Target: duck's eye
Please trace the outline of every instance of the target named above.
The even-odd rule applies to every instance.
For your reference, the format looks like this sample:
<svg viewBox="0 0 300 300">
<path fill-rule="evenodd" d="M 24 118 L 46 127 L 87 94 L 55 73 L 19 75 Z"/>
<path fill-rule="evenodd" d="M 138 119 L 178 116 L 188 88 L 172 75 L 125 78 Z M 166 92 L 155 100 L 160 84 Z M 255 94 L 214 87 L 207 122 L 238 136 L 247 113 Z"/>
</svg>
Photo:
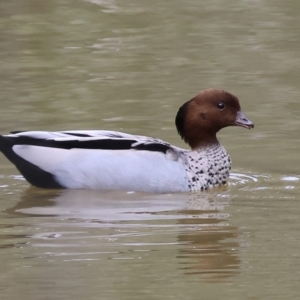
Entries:
<svg viewBox="0 0 300 300">
<path fill-rule="evenodd" d="M 221 103 L 217 103 L 219 104 L 217 105 L 220 110 L 223 110 L 225 108 L 225 104 L 223 102 L 219 102 Z"/>
</svg>

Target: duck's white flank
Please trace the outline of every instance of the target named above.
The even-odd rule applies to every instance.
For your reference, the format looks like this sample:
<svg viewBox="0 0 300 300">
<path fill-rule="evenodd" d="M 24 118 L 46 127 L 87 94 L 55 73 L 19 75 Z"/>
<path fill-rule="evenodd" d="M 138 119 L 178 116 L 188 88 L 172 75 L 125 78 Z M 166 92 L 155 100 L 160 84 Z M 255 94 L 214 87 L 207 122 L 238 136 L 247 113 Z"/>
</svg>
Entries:
<svg viewBox="0 0 300 300">
<path fill-rule="evenodd" d="M 174 155 L 150 151 L 118 150 L 68 149 L 59 149 L 36 146 L 20 146 L 18 145 L 13 147 L 13 151 L 19 156 L 49 173 L 53 174 L 58 183 L 63 187 L 79 189 L 122 190 L 153 192 L 163 193 L 172 191 L 175 192 L 181 192 L 189 190 L 183 162 L 181 156 L 174 159 Z"/>
</svg>

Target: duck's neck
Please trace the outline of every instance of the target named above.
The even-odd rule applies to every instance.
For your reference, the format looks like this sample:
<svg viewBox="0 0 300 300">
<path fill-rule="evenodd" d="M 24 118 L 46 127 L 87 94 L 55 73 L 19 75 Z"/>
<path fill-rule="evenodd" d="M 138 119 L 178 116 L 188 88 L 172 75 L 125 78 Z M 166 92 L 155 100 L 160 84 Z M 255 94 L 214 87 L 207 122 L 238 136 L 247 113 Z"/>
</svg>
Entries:
<svg viewBox="0 0 300 300">
<path fill-rule="evenodd" d="M 209 134 L 211 135 L 207 135 L 197 136 L 198 137 L 188 139 L 188 143 L 193 151 L 201 150 L 204 149 L 214 147 L 219 145 L 219 142 L 216 136 L 216 134 L 213 135 Z"/>
</svg>

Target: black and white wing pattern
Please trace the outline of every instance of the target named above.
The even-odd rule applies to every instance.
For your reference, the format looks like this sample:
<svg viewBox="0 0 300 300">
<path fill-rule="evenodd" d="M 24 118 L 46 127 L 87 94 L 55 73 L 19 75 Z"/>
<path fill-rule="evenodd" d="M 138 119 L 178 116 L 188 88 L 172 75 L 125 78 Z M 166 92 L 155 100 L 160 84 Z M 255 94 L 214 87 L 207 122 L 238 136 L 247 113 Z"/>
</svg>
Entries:
<svg viewBox="0 0 300 300">
<path fill-rule="evenodd" d="M 162 140 L 149 137 L 129 134 L 115 131 L 95 130 L 73 130 L 69 131 L 48 132 L 44 131 L 16 131 L 2 137 L 8 142 L 13 145 L 29 145 L 49 147 L 65 149 L 81 149 L 126 150 L 132 149 L 137 150 L 156 151 L 166 153 L 169 149 L 173 152 L 181 151 L 182 149 L 173 146 Z"/>
</svg>

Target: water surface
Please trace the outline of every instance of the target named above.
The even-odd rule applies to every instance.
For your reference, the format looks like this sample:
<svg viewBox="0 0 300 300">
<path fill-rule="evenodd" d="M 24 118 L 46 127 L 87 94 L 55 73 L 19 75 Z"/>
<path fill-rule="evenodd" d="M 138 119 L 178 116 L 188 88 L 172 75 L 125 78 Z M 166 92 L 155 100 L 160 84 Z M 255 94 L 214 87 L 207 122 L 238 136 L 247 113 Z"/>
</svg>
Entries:
<svg viewBox="0 0 300 300">
<path fill-rule="evenodd" d="M 1 101 L 0 128 L 3 133 L 15 130 L 109 129 L 157 137 L 181 147 L 186 147 L 177 134 L 174 125 L 174 118 L 179 106 L 200 90 L 209 87 L 224 88 L 240 97 L 243 112 L 256 124 L 253 131 L 237 128 L 226 128 L 219 133 L 220 140 L 232 157 L 233 169 L 229 184 L 222 188 L 203 193 L 154 195 L 140 193 L 84 191 L 46 191 L 30 187 L 4 157 L 0 157 L 0 254 L 1 267 L 0 282 L 1 299 L 191 299 L 297 299 L 300 293 L 299 236 L 300 192 L 299 157 L 299 83 L 299 5 L 295 2 L 238 1 L 135 1 L 87 0 L 67 1 L 1 1 L 0 6 L 0 97 Z"/>
</svg>

